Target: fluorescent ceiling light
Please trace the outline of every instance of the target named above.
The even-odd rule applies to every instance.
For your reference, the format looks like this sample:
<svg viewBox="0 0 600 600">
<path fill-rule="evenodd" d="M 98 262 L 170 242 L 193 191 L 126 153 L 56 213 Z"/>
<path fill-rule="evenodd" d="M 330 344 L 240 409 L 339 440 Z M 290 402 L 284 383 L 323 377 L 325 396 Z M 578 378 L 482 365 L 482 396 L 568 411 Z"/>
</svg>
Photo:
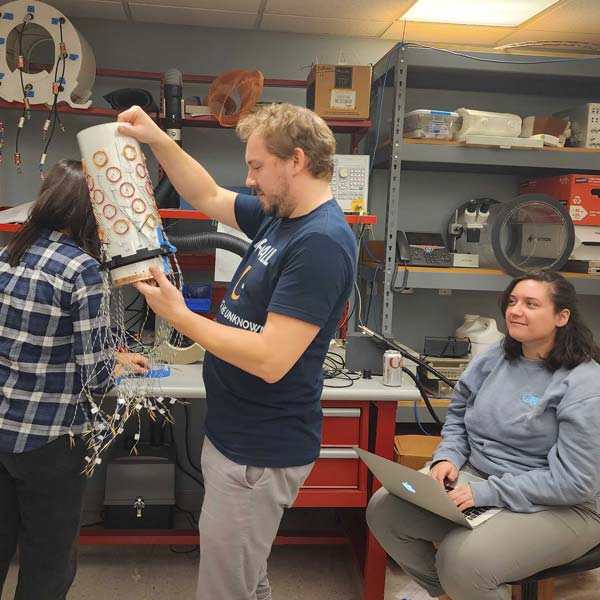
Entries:
<svg viewBox="0 0 600 600">
<path fill-rule="evenodd" d="M 451 0 L 418 0 L 399 20 L 444 23 L 512 27 L 520 24 L 556 3 L 559 0 Z"/>
</svg>

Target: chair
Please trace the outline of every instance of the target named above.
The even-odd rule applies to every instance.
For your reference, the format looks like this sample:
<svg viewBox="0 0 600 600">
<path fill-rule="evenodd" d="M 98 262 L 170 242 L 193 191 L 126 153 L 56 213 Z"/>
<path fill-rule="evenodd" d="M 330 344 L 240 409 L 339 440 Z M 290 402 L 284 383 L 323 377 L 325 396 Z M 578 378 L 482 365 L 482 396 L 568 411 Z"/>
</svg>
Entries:
<svg viewBox="0 0 600 600">
<path fill-rule="evenodd" d="M 552 588 L 547 586 L 538 596 L 538 583 L 545 580 L 586 571 L 600 567 L 600 545 L 597 545 L 582 556 L 568 563 L 544 570 L 512 584 L 521 588 L 521 600 L 552 600 Z"/>
</svg>

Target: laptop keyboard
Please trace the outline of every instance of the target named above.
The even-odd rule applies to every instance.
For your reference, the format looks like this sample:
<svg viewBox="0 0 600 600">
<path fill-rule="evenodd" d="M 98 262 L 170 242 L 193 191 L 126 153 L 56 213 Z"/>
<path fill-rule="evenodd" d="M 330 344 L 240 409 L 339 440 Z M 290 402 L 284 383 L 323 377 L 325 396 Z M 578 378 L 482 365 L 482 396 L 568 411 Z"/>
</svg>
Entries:
<svg viewBox="0 0 600 600">
<path fill-rule="evenodd" d="M 494 507 L 488 506 L 480 506 L 476 507 L 471 507 L 463 511 L 464 516 L 470 521 L 475 519 L 484 513 L 493 508 Z"/>
</svg>

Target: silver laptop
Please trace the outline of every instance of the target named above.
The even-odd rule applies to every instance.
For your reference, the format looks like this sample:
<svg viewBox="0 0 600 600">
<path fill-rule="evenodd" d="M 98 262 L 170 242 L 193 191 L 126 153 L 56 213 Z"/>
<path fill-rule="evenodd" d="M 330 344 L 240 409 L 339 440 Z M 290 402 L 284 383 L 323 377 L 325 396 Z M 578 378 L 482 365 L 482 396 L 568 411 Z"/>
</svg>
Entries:
<svg viewBox="0 0 600 600">
<path fill-rule="evenodd" d="M 389 493 L 467 528 L 472 529 L 496 515 L 504 509 L 492 507 L 472 507 L 462 513 L 449 497 L 439 482 L 424 472 L 418 471 L 359 448 L 355 447 L 356 452 Z M 462 485 L 472 481 L 481 481 L 481 478 L 469 473 L 460 472 L 456 486 Z"/>
</svg>

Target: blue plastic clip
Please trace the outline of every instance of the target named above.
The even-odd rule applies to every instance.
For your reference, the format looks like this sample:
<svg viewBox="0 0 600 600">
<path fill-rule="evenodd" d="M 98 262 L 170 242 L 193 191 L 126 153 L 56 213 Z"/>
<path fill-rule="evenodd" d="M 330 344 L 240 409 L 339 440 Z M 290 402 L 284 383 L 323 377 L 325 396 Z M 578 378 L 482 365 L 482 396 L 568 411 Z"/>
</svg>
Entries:
<svg viewBox="0 0 600 600">
<path fill-rule="evenodd" d="M 170 376 L 170 366 L 161 362 L 160 364 L 157 364 L 156 368 L 148 370 L 145 374 L 132 374 L 125 377 L 120 377 L 115 379 L 116 384 L 119 385 L 123 379 L 151 378 L 161 378 Z"/>
<path fill-rule="evenodd" d="M 162 258 L 163 266 L 163 271 L 167 274 L 171 272 L 171 266 L 169 261 L 166 255 L 164 255 L 160 258 Z"/>
<path fill-rule="evenodd" d="M 146 373 L 146 377 L 157 378 L 167 377 L 170 376 L 170 368 L 167 364 L 162 364 L 162 365 L 150 370 Z"/>
<path fill-rule="evenodd" d="M 66 84 L 66 82 L 64 78 L 65 77 L 61 77 L 56 81 L 60 84 L 64 84 L 62 85 Z"/>
<path fill-rule="evenodd" d="M 5 43 L 5 38 L 0 37 L 0 45 L 6 44 Z"/>
<path fill-rule="evenodd" d="M 60 21 L 60 19 L 56 17 L 52 17 L 51 20 L 51 24 L 56 25 L 58 25 Z"/>
<path fill-rule="evenodd" d="M 72 53 L 70 54 L 69 54 L 68 58 L 73 61 L 77 60 L 79 57 L 79 55 L 77 54 Z"/>
<path fill-rule="evenodd" d="M 169 243 L 169 242 L 165 240 L 163 233 L 162 228 L 158 227 L 156 231 L 160 247 L 163 248 L 167 249 L 169 253 L 175 253 L 177 252 L 177 248 Z"/>
<path fill-rule="evenodd" d="M 27 12 L 30 13 L 34 13 L 35 11 L 35 6 L 33 5 L 28 5 L 27 8 Z"/>
<path fill-rule="evenodd" d="M 2 80 L 4 78 L 5 74 L 4 72 L 0 72 L 0 80 Z"/>
<path fill-rule="evenodd" d="M 3 13 L 2 14 L 2 18 L 8 20 L 14 20 L 14 15 L 13 13 L 5 12 Z"/>
</svg>

